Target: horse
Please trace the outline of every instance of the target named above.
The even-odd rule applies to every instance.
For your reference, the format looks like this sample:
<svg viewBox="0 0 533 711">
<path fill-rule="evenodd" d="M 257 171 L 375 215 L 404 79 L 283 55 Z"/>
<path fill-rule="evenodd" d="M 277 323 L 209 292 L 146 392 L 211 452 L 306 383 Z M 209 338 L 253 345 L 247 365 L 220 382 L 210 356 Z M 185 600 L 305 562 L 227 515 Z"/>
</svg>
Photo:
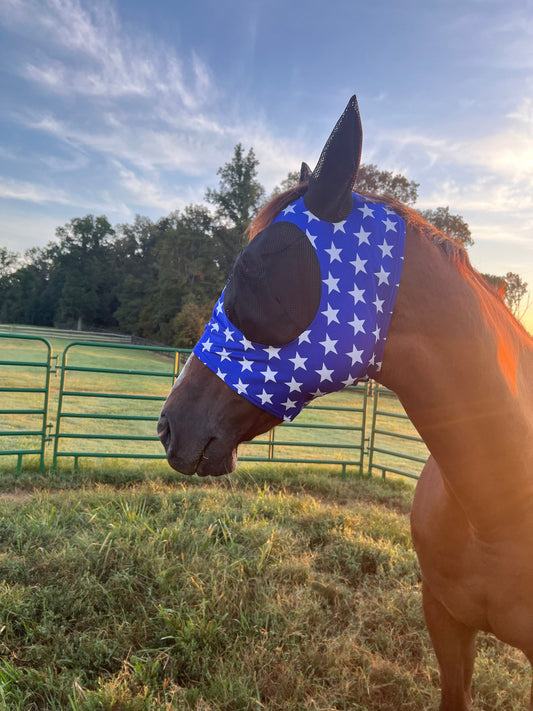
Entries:
<svg viewBox="0 0 533 711">
<path fill-rule="evenodd" d="M 482 630 L 519 649 L 533 662 L 533 340 L 505 307 L 502 297 L 473 269 L 463 247 L 428 224 L 417 212 L 388 197 L 360 196 L 352 192 L 360 160 L 362 133 L 357 101 L 353 96 L 330 136 L 313 172 L 303 163 L 300 185 L 269 201 L 249 227 L 251 240 L 239 259 L 217 308 L 223 310 L 231 333 L 244 335 L 237 362 L 242 365 L 232 380 L 206 356 L 214 349 L 220 362 L 232 353 L 214 339 L 223 325 L 214 320 L 173 387 L 163 407 L 157 428 L 171 466 L 184 474 L 217 475 L 234 471 L 239 444 L 267 431 L 289 417 L 281 407 L 271 408 L 269 381 L 280 368 L 276 355 L 303 341 L 321 314 L 320 291 L 334 294 L 341 282 L 316 261 L 301 236 L 313 247 L 315 221 L 332 224 L 331 266 L 337 263 L 340 237 L 343 247 L 358 241 L 339 227 L 356 210 L 380 210 L 405 227 L 404 242 L 396 241 L 394 249 L 403 252 L 399 285 L 390 300 L 391 312 L 378 327 L 387 331 L 382 354 L 352 347 L 362 363 L 344 380 L 330 384 L 338 389 L 367 374 L 396 393 L 431 453 L 417 484 L 411 515 L 412 537 L 421 568 L 423 611 L 440 670 L 441 711 L 468 711 L 472 706 L 471 688 L 477 631 Z M 270 359 L 258 367 L 266 374 L 260 400 L 250 398 L 246 375 L 254 366 L 252 344 Z M 380 273 L 367 270 L 357 256 L 352 266 L 365 281 L 353 290 L 354 303 L 363 289 L 375 294 Z M 284 377 L 298 395 L 306 387 L 304 358 L 297 349 L 293 369 Z M 342 337 L 353 339 L 369 314 L 336 324 L 345 335 L 322 340 L 324 351 Z M 287 222 L 299 201 L 309 223 Z M 291 405 L 290 417 L 312 397 L 323 394 L 308 389 L 299 405 Z M 382 249 L 391 251 L 388 227 Z M 364 229 L 357 247 L 366 247 Z M 376 313 L 384 299 L 376 298 Z M 286 404 L 296 399 L 290 390 Z"/>
</svg>

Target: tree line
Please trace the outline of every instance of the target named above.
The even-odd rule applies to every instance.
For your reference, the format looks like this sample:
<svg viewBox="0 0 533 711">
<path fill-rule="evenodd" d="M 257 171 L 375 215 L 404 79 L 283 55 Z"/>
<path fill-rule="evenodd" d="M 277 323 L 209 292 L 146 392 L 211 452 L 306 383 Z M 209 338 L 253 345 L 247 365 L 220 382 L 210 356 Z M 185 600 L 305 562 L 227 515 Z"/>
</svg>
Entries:
<svg viewBox="0 0 533 711">
<path fill-rule="evenodd" d="M 247 152 L 238 143 L 231 160 L 218 170 L 219 184 L 217 189 L 207 189 L 205 204 L 188 206 L 156 221 L 138 215 L 132 223 L 112 227 L 107 217 L 90 215 L 74 219 L 56 230 L 56 239 L 45 246 L 29 249 L 22 256 L 0 246 L 0 323 L 14 323 L 45 326 L 113 330 L 131 334 L 164 344 L 191 348 L 200 336 L 213 306 L 227 279 L 237 255 L 244 246 L 246 227 L 265 200 L 265 190 L 257 178 L 258 162 L 252 148 Z M 419 184 L 399 174 L 379 170 L 375 165 L 361 165 L 355 190 L 388 194 L 413 207 L 416 203 Z M 421 212 L 436 227 L 469 247 L 473 242 L 469 227 L 461 216 L 451 214 L 447 207 Z M 504 294 L 507 303 L 516 314 L 527 292 L 527 286 L 518 275 L 509 273 L 504 277 L 486 275 Z M 287 189 L 298 183 L 298 173 L 290 173 L 274 192 Z"/>
</svg>

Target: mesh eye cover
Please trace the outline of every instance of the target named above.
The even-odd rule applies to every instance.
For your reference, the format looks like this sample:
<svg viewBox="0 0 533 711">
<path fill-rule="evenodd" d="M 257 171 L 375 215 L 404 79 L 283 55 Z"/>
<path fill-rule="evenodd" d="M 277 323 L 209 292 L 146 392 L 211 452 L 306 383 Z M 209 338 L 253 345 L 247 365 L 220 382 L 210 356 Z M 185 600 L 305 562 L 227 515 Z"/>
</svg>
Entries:
<svg viewBox="0 0 533 711">
<path fill-rule="evenodd" d="M 399 216 L 384 205 L 354 194 L 352 211 L 345 220 L 335 223 L 324 222 L 310 212 L 301 198 L 282 211 L 274 222 L 292 222 L 304 232 L 316 251 L 321 271 L 321 300 L 315 316 L 308 328 L 292 341 L 280 347 L 266 346 L 248 340 L 229 319 L 224 308 L 224 293 L 216 304 L 212 317 L 194 351 L 195 355 L 234 390 L 259 407 L 282 419 L 291 420 L 314 398 L 340 389 L 379 372 L 388 328 L 401 274 L 405 239 L 405 224 Z"/>
<path fill-rule="evenodd" d="M 319 308 L 321 297 L 321 268 L 316 252 L 304 231 L 289 221 L 276 221 L 255 237 L 237 259 L 224 293 L 224 309 L 228 318 L 249 340 L 267 345 L 282 346 L 296 339 L 312 322 Z"/>
</svg>

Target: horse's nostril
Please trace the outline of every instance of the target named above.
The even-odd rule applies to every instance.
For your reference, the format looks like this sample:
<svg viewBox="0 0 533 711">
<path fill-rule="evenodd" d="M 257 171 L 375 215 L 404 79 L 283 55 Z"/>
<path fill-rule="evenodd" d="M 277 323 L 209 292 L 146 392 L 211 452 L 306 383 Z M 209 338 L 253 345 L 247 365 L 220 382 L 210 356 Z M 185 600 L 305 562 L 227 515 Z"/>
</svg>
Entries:
<svg viewBox="0 0 533 711">
<path fill-rule="evenodd" d="M 159 437 L 166 451 L 170 441 L 170 427 L 167 419 L 165 415 L 162 415 L 159 420 L 157 426 L 158 437 Z"/>
</svg>

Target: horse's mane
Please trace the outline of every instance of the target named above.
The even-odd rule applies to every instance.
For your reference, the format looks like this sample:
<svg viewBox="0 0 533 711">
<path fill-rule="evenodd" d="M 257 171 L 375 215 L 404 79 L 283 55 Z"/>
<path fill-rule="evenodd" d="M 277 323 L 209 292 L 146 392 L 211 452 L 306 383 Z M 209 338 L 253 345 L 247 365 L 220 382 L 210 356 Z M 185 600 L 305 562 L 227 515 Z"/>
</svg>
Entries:
<svg viewBox="0 0 533 711">
<path fill-rule="evenodd" d="M 451 238 L 430 224 L 419 212 L 405 205 L 392 196 L 363 192 L 361 195 L 371 201 L 383 203 L 392 209 L 405 221 L 406 225 L 420 233 L 437 246 L 443 255 L 450 261 L 455 264 L 464 277 L 473 285 L 480 299 L 485 314 L 491 311 L 491 302 L 496 306 L 497 310 L 513 322 L 526 335 L 531 338 L 529 334 L 507 307 L 503 298 L 503 290 L 498 290 L 486 281 L 483 277 L 472 265 L 465 247 L 459 240 Z M 308 182 L 303 182 L 292 188 L 277 194 L 263 206 L 245 232 L 250 241 L 260 232 L 266 228 L 283 209 L 306 193 Z"/>
</svg>

